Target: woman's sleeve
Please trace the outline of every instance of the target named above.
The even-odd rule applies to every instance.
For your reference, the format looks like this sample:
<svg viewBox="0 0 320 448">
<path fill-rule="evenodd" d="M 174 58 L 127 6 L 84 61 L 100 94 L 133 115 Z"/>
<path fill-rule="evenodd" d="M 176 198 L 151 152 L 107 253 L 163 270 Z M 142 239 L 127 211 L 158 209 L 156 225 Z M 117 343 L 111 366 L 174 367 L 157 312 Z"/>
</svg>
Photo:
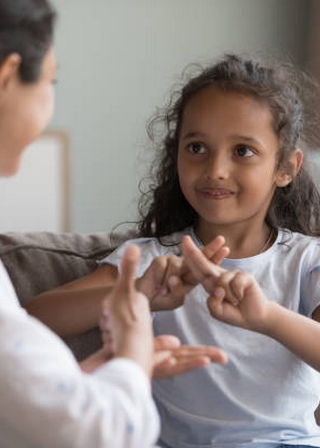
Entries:
<svg viewBox="0 0 320 448">
<path fill-rule="evenodd" d="M 14 311 L 0 311 L 0 423 L 1 445 L 12 448 L 20 447 L 67 448 L 148 448 L 155 443 L 159 430 L 158 416 L 152 399 L 149 381 L 141 368 L 132 361 L 124 359 L 116 359 L 99 368 L 92 376 L 81 371 L 73 356 L 64 343 L 43 325 L 18 308 Z"/>
</svg>

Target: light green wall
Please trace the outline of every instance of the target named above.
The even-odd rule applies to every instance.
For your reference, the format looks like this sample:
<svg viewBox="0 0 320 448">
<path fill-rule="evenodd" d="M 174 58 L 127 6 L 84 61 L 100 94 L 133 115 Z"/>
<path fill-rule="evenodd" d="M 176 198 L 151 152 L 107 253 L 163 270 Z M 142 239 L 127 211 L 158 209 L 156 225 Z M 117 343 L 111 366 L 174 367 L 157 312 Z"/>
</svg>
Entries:
<svg viewBox="0 0 320 448">
<path fill-rule="evenodd" d="M 172 84 L 178 80 L 183 68 L 191 62 L 207 62 L 225 52 L 246 52 L 280 54 L 288 56 L 299 63 L 303 62 L 306 34 L 305 26 L 309 0 L 53 0 L 60 15 L 56 39 L 56 51 L 60 67 L 58 76 L 56 113 L 51 127 L 67 129 L 71 137 L 71 154 L 72 230 L 87 232 L 101 230 L 111 230 L 113 226 L 121 221 L 134 219 L 136 207 L 134 200 L 138 197 L 137 183 L 143 172 L 143 149 L 146 141 L 145 124 L 157 105 L 162 105 Z"/>
</svg>

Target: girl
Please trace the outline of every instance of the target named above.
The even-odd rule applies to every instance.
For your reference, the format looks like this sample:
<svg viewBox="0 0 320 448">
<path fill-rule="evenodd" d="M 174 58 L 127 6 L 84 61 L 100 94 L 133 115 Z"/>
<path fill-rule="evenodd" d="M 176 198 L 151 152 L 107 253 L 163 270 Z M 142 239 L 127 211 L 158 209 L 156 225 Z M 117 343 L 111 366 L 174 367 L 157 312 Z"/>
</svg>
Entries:
<svg viewBox="0 0 320 448">
<path fill-rule="evenodd" d="M 110 326 L 115 348 L 115 359 L 109 362 L 108 354 L 103 350 L 84 362 L 83 367 L 89 374 L 83 372 L 70 352 L 57 336 L 36 320 L 28 316 L 21 308 L 9 277 L 0 260 L 0 445 L 5 448 L 42 447 L 148 448 L 157 440 L 159 428 L 158 417 L 152 399 L 149 381 L 154 363 L 154 352 L 151 322 L 147 298 L 134 289 L 135 267 L 139 258 L 139 251 L 135 248 L 127 248 L 122 261 L 122 272 L 111 293 Z M 26 147 L 46 126 L 52 114 L 54 101 L 53 86 L 56 74 L 56 63 L 52 45 L 55 14 L 47 0 L 0 0 L 0 176 L 13 175 L 18 169 L 22 155 Z M 165 376 L 176 371 L 184 371 L 208 363 L 210 358 L 223 362 L 226 358 L 220 351 L 213 348 L 191 349 L 191 360 L 177 345 L 177 340 L 164 337 L 156 340 L 159 355 L 176 363 L 173 368 L 160 362 L 160 373 Z"/>
<path fill-rule="evenodd" d="M 185 343 L 217 344 L 227 351 L 229 359 L 227 366 L 211 366 L 173 379 L 156 381 L 153 390 L 162 421 L 161 446 L 173 448 L 218 448 L 320 446 L 320 431 L 313 416 L 320 397 L 319 357 L 315 342 L 310 346 L 311 340 L 320 337 L 320 298 L 317 293 L 320 273 L 320 248 L 318 238 L 320 231 L 320 202 L 319 195 L 304 166 L 302 146 L 314 148 L 320 145 L 317 130 L 317 109 L 309 110 L 304 87 L 313 87 L 309 99 L 318 92 L 307 76 L 297 74 L 290 65 L 270 66 L 251 59 L 234 55 L 229 55 L 190 80 L 180 91 L 163 117 L 167 132 L 160 146 L 153 173 L 153 184 L 141 201 L 142 218 L 139 227 L 142 238 L 128 242 L 104 260 L 107 265 L 79 283 L 79 287 L 95 288 L 112 283 L 116 277 L 120 258 L 127 245 L 133 242 L 139 246 L 142 254 L 138 274 L 137 286 L 148 295 L 154 313 L 154 330 L 156 334 L 172 332 Z M 180 243 L 186 235 L 200 248 L 219 235 L 223 235 L 231 254 L 222 263 L 222 267 L 198 273 L 201 257 L 193 262 L 191 240 L 184 241 L 184 252 L 194 277 L 201 281 L 211 294 L 208 313 L 205 290 L 199 285 L 187 295 L 183 306 L 172 310 L 183 302 L 170 304 L 177 279 L 169 274 L 177 274 L 185 280 L 184 273 L 174 255 L 181 255 Z M 262 308 L 274 312 L 256 316 L 249 310 L 260 311 L 255 302 L 266 304 L 267 298 L 273 305 Z M 161 279 L 155 278 L 157 263 L 164 263 L 170 273 L 163 270 Z M 251 277 L 238 276 L 239 269 L 249 272 L 261 286 L 261 292 Z M 69 285 L 70 295 L 79 296 L 76 285 Z M 228 322 L 242 328 L 232 328 Z"/>
<path fill-rule="evenodd" d="M 214 366 L 175 379 L 155 382 L 153 390 L 162 420 L 162 445 L 172 447 L 231 447 L 320 446 L 320 430 L 315 424 L 314 413 L 320 398 L 320 378 L 318 373 L 306 363 L 320 370 L 320 356 L 310 341 L 320 335 L 320 297 L 318 293 L 320 259 L 319 234 L 319 196 L 302 163 L 302 144 L 314 145 L 316 136 L 307 134 L 307 109 L 303 104 L 302 79 L 294 77 L 289 67 L 271 68 L 252 60 L 231 55 L 206 70 L 187 84 L 167 114 L 168 129 L 156 175 L 158 181 L 143 204 L 146 211 L 140 224 L 141 235 L 154 237 L 138 241 L 142 254 L 141 275 L 155 256 L 177 253 L 183 236 L 188 234 L 200 247 L 218 235 L 223 235 L 230 250 L 230 258 L 223 261 L 222 268 L 246 270 L 254 276 L 268 299 L 280 305 L 280 311 L 269 315 L 267 321 L 255 315 L 259 310 L 246 296 L 237 307 L 231 307 L 230 302 L 209 302 L 210 310 L 215 320 L 210 319 L 206 311 L 206 295 L 200 286 L 187 296 L 183 307 L 174 311 L 154 314 L 154 329 L 156 334 L 172 331 L 186 343 L 214 343 L 224 348 L 230 357 L 227 367 Z M 237 299 L 231 293 L 225 276 L 217 285 L 223 285 L 230 300 Z M 106 259 L 117 266 L 120 250 Z M 290 344 L 288 340 L 294 333 L 293 327 L 302 338 Z M 245 328 L 230 328 L 225 322 L 239 325 Z M 247 329 L 259 330 L 261 334 L 247 331 Z M 296 318 L 298 312 L 308 318 Z M 284 308 L 291 310 L 283 316 Z M 247 318 L 239 318 L 242 312 Z"/>
</svg>

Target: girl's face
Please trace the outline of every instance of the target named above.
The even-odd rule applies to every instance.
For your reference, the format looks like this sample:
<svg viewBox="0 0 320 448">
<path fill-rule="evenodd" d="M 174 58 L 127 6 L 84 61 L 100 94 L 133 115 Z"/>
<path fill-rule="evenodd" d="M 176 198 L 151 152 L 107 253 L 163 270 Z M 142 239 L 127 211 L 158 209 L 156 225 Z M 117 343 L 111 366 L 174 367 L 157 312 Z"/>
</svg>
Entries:
<svg viewBox="0 0 320 448">
<path fill-rule="evenodd" d="M 54 92 L 53 83 L 56 72 L 56 62 L 52 47 L 43 60 L 40 77 L 37 82 L 25 84 L 21 82 L 19 75 L 19 59 L 14 59 L 19 55 L 10 55 L 3 63 L 0 67 L 0 176 L 10 176 L 16 173 L 20 165 L 21 157 L 26 146 L 33 141 L 46 126 L 51 118 L 54 107 Z"/>
<path fill-rule="evenodd" d="M 200 91 L 188 102 L 183 114 L 178 151 L 178 172 L 181 189 L 185 197 L 199 215 L 198 230 L 200 235 L 214 235 L 231 226 L 243 223 L 246 229 L 254 223 L 263 224 L 268 208 L 276 187 L 288 184 L 291 179 L 285 172 L 276 169 L 279 144 L 277 137 L 272 127 L 272 115 L 267 107 L 250 96 L 232 92 L 224 92 L 211 86 Z"/>
</svg>

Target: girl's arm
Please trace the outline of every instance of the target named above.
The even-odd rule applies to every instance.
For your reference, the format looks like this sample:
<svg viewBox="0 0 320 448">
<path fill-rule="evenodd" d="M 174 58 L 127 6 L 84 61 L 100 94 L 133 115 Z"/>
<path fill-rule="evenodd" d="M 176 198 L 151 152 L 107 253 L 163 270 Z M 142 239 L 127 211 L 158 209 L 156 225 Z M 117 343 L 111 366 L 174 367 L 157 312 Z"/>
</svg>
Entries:
<svg viewBox="0 0 320 448">
<path fill-rule="evenodd" d="M 63 337 L 77 335 L 97 326 L 101 313 L 101 303 L 108 293 L 111 286 L 115 283 L 117 276 L 117 268 L 110 265 L 103 265 L 93 272 L 86 276 L 52 290 L 44 292 L 30 300 L 24 307 L 29 313 L 43 322 L 55 332 Z"/>
<path fill-rule="evenodd" d="M 295 312 L 267 299 L 258 284 L 252 276 L 246 273 L 240 272 L 230 271 L 228 282 L 221 287 L 216 288 L 213 294 L 208 300 L 208 305 L 210 312 L 213 316 L 226 322 L 235 325 L 266 335 L 276 340 L 287 348 L 316 370 L 320 371 L 320 351 L 319 347 L 320 333 L 320 326 L 319 322 L 320 312 L 320 306 L 314 312 L 312 318 L 307 317 Z M 232 295 L 231 301 L 238 300 L 238 304 L 234 305 L 226 300 Z"/>
<path fill-rule="evenodd" d="M 118 271 L 116 267 L 106 264 L 101 266 L 89 275 L 49 291 L 44 292 L 30 300 L 24 307 L 29 313 L 43 322 L 60 336 L 65 337 L 73 336 L 84 332 L 97 326 L 101 311 L 101 301 L 107 297 L 111 287 L 117 279 Z M 168 256 L 155 258 L 143 276 L 136 281 L 136 288 L 148 297 L 152 311 L 175 309 L 183 304 L 185 294 L 197 284 L 197 280 L 192 275 L 181 257 Z M 218 265 L 230 250 L 224 246 L 225 242 L 224 237 L 218 237 L 206 246 L 203 251 L 208 258 Z M 176 281 L 174 285 L 169 284 L 169 279 L 174 275 Z"/>
<path fill-rule="evenodd" d="M 320 334 L 320 306 L 315 310 L 311 319 L 267 299 L 257 282 L 250 274 L 236 270 L 228 271 L 214 265 L 196 248 L 190 239 L 185 239 L 183 246 L 183 252 L 189 261 L 189 265 L 210 295 L 208 299 L 208 307 L 212 316 L 224 322 L 266 335 L 276 340 L 298 356 L 316 370 L 320 371 L 320 350 L 319 346 Z"/>
</svg>

